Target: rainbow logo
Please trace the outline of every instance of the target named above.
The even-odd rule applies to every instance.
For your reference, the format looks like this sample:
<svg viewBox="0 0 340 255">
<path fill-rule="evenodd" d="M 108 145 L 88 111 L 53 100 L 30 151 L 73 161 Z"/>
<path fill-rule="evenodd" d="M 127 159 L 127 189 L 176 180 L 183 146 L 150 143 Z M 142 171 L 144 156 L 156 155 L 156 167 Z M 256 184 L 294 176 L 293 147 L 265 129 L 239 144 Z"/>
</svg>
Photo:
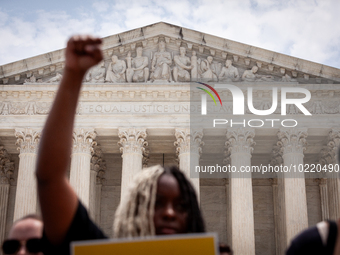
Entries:
<svg viewBox="0 0 340 255">
<path fill-rule="evenodd" d="M 215 94 L 218 98 L 221 105 L 222 107 L 222 102 L 220 97 L 216 90 L 211 86 L 207 84 L 199 82 L 196 83 L 198 83 L 205 86 L 215 93 Z M 197 88 L 202 90 L 206 92 L 206 93 L 210 95 L 210 96 L 213 100 L 215 104 L 216 105 L 217 105 L 216 101 L 212 93 L 206 89 L 199 87 L 197 87 Z"/>
</svg>

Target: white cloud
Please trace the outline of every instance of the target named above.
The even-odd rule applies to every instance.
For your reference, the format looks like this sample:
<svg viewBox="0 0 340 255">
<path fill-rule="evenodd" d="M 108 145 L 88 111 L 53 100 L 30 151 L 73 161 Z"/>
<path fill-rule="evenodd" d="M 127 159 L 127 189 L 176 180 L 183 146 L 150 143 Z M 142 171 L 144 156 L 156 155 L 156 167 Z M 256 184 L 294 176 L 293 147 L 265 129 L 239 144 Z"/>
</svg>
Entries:
<svg viewBox="0 0 340 255">
<path fill-rule="evenodd" d="M 248 44 L 340 68 L 340 26 L 340 16 L 337 12 L 340 8 L 340 1 L 334 0 L 317 0 L 313 1 L 305 0 L 250 0 L 238 1 L 206 0 L 194 1 L 190 0 L 156 1 L 149 0 L 141 1 L 119 0 L 115 1 L 95 1 L 89 6 L 80 6 L 78 10 L 70 16 L 66 12 L 36 11 L 36 17 L 29 21 L 19 17 L 8 16 L 4 9 L 0 10 L 0 37 L 7 40 L 0 40 L 0 64 L 6 63 L 38 54 L 64 47 L 66 39 L 73 33 L 93 33 L 100 36 L 107 36 L 161 21 L 183 26 L 192 29 Z"/>
<path fill-rule="evenodd" d="M 3 64 L 40 54 L 61 48 L 63 48 L 68 37 L 76 33 L 93 33 L 94 29 L 94 20 L 90 18 L 81 20 L 75 19 L 62 12 L 55 12 L 37 11 L 35 20 L 31 22 L 25 21 L 18 17 L 11 17 L 0 23 L 0 36 L 3 40 L 0 40 L 0 64 Z M 0 17 L 2 14 L 0 11 Z"/>
</svg>

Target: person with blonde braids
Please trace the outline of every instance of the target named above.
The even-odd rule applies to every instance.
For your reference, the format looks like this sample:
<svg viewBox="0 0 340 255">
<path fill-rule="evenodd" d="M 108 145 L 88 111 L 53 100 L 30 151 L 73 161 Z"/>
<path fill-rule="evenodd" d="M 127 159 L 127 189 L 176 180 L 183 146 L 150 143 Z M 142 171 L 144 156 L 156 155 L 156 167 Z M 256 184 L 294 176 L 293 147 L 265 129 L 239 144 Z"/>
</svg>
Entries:
<svg viewBox="0 0 340 255">
<path fill-rule="evenodd" d="M 182 233 L 193 233 L 204 232 L 204 225 L 197 201 L 197 197 L 193 188 L 189 181 L 177 167 L 163 168 L 160 166 L 155 166 L 144 170 L 135 178 L 134 183 L 130 188 L 127 197 L 118 207 L 115 215 L 114 228 L 114 237 L 132 237 Z M 177 220 L 172 219 L 175 213 Z M 170 211 L 169 207 L 174 207 Z"/>
<path fill-rule="evenodd" d="M 107 238 L 99 228 L 91 221 L 85 208 L 78 199 L 76 194 L 70 185 L 66 177 L 66 173 L 69 166 L 72 144 L 72 134 L 76 109 L 82 82 L 87 70 L 102 61 L 101 39 L 88 36 L 74 36 L 68 42 L 65 53 L 66 56 L 64 74 L 44 128 L 40 142 L 36 171 L 38 193 L 44 226 L 43 245 L 43 251 L 45 255 L 52 254 L 69 254 L 70 250 L 69 245 L 71 241 L 82 240 L 100 239 Z M 114 237 L 131 237 L 201 232 L 205 231 L 204 224 L 193 187 L 181 171 L 177 167 L 165 168 L 157 166 L 143 170 L 136 178 L 126 197 L 117 209 L 114 222 Z"/>
</svg>

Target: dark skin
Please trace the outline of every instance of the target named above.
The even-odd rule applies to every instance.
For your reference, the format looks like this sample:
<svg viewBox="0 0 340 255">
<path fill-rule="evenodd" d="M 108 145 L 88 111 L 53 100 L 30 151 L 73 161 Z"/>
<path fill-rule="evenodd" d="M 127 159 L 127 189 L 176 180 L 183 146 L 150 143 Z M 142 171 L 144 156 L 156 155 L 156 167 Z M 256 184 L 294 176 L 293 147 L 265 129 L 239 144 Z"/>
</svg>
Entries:
<svg viewBox="0 0 340 255">
<path fill-rule="evenodd" d="M 36 169 L 37 185 L 41 209 L 46 235 L 52 244 L 56 245 L 62 242 L 65 236 L 77 209 L 78 201 L 76 194 L 70 185 L 66 177 L 66 172 L 70 164 L 70 160 L 74 119 L 82 81 L 87 70 L 98 63 L 102 60 L 102 53 L 99 47 L 101 43 L 101 39 L 88 36 L 74 36 L 68 42 L 65 54 L 66 60 L 64 74 L 55 99 L 44 128 L 40 143 Z"/>
<path fill-rule="evenodd" d="M 69 167 L 72 144 L 72 136 L 75 114 L 82 82 L 87 70 L 102 61 L 101 39 L 88 36 L 74 36 L 68 42 L 65 54 L 66 59 L 64 73 L 54 102 L 46 122 L 40 142 L 39 150 L 36 169 L 37 184 L 42 216 L 46 235 L 52 245 L 58 245 L 62 243 L 70 226 L 78 206 L 78 199 L 76 193 L 70 185 L 66 177 L 66 173 Z M 188 214 L 182 201 L 178 181 L 171 175 L 162 175 L 158 181 L 157 198 L 154 220 L 157 235 L 161 234 L 184 233 L 187 231 L 187 220 Z"/>
<path fill-rule="evenodd" d="M 187 233 L 187 224 L 188 212 L 185 201 L 183 201 L 179 185 L 175 177 L 169 174 L 164 174 L 159 177 L 157 188 L 156 201 L 155 205 L 154 220 L 156 235 L 178 234 L 183 233 Z"/>
</svg>

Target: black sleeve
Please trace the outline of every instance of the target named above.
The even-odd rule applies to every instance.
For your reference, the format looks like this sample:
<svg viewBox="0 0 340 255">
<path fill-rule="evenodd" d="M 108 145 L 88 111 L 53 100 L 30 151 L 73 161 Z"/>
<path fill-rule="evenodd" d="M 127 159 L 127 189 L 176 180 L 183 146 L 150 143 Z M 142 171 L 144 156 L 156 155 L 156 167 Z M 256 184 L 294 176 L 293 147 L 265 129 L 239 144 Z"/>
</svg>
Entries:
<svg viewBox="0 0 340 255">
<path fill-rule="evenodd" d="M 87 211 L 79 200 L 78 207 L 72 222 L 64 240 L 62 244 L 57 246 L 52 245 L 47 238 L 44 230 L 43 239 L 42 237 L 43 251 L 44 255 L 59 254 L 67 255 L 70 254 L 70 243 L 73 241 L 87 240 L 102 239 L 108 239 L 103 233 L 92 221 L 89 217 Z"/>
<path fill-rule="evenodd" d="M 304 231 L 293 239 L 290 246 L 287 251 L 285 255 L 303 255 L 307 254 L 310 255 L 319 255 L 321 254 L 326 255 L 326 248 L 323 244 L 317 228 L 316 226 L 313 227 L 308 229 Z"/>
</svg>

